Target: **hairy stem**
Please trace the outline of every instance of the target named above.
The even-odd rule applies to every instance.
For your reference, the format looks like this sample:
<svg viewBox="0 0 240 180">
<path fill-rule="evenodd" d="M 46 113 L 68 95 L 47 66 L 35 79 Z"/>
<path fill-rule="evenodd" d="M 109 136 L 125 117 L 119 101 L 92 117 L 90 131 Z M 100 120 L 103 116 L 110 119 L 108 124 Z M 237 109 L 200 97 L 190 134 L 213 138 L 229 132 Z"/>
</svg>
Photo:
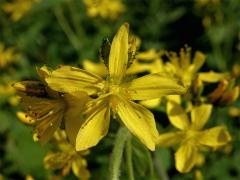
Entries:
<svg viewBox="0 0 240 180">
<path fill-rule="evenodd" d="M 120 172 L 120 168 L 122 160 L 123 152 L 125 144 L 125 143 L 127 139 L 130 134 L 128 130 L 124 127 L 121 127 L 118 131 L 118 133 L 117 133 L 113 149 L 110 164 L 110 179 L 113 180 L 119 180 Z"/>
</svg>

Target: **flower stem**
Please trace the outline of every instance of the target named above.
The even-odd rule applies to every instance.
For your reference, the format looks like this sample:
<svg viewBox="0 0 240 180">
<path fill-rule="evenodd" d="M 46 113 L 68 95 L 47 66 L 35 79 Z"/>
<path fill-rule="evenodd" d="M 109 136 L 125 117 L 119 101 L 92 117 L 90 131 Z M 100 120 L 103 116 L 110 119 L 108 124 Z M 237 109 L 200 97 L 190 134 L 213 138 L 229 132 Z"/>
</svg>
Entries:
<svg viewBox="0 0 240 180">
<path fill-rule="evenodd" d="M 114 145 L 112 154 L 110 164 L 110 179 L 113 180 L 119 180 L 120 172 L 120 167 L 122 159 L 125 143 L 127 139 L 130 134 L 128 130 L 124 127 L 121 127 L 118 131 L 117 135 L 116 136 L 115 143 Z"/>
<path fill-rule="evenodd" d="M 126 143 L 126 156 L 127 166 L 129 178 L 129 180 L 134 180 L 134 174 L 132 160 L 132 147 L 131 136 L 129 136 Z"/>
<path fill-rule="evenodd" d="M 149 151 L 149 150 L 146 149 L 147 153 L 147 155 L 149 166 L 150 175 L 150 179 L 154 179 L 154 168 L 151 154 Z"/>
<path fill-rule="evenodd" d="M 161 158 L 157 153 L 153 154 L 155 155 L 154 159 L 154 163 L 157 171 L 157 173 L 159 176 L 161 180 L 169 180 L 169 177 L 165 169 L 162 164 Z"/>
</svg>

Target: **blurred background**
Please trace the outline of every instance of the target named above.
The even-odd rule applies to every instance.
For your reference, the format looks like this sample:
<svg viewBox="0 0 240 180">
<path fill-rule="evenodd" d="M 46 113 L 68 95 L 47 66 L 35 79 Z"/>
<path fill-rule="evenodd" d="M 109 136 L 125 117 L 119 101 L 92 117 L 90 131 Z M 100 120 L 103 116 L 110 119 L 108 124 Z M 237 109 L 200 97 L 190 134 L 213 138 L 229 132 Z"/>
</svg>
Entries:
<svg viewBox="0 0 240 180">
<path fill-rule="evenodd" d="M 239 77 L 240 67 L 240 0 L 234 0 L 144 0 L 35 0 L 0 0 L 0 7 L 0 179 L 23 179 L 32 177 L 36 179 L 54 179 L 54 173 L 44 169 L 43 158 L 52 145 L 41 146 L 33 141 L 31 128 L 24 125 L 16 118 L 16 113 L 19 109 L 19 100 L 11 86 L 16 81 L 31 79 L 36 79 L 36 68 L 46 64 L 52 68 L 62 64 L 73 65 L 82 67 L 82 61 L 86 59 L 98 62 L 99 58 L 99 49 L 104 38 L 111 39 L 122 23 L 129 22 L 131 31 L 141 39 L 140 51 L 145 51 L 153 48 L 158 51 L 164 49 L 178 52 L 185 45 L 191 46 L 193 52 L 197 50 L 201 51 L 207 55 L 206 63 L 203 68 L 204 71 L 213 70 L 217 72 L 230 72 Z M 240 179 L 240 112 L 240 104 L 239 100 L 232 105 L 239 112 L 232 117 L 228 107 L 220 107 L 215 110 L 212 118 L 220 118 L 222 123 L 227 125 L 234 137 L 234 143 L 228 153 L 213 153 L 207 157 L 207 162 L 201 169 L 205 179 L 222 179 L 227 180 Z M 93 149 L 87 159 L 92 179 L 105 179 L 108 166 L 108 158 L 111 151 L 113 139 L 110 134 L 101 145 Z M 193 179 L 195 173 L 180 174 L 175 170 L 172 150 L 162 149 L 157 152 L 162 159 L 163 166 L 169 175 L 170 179 Z M 144 168 L 144 163 L 138 162 L 139 174 Z M 72 174 L 64 179 L 76 179 Z M 161 118 L 161 114 L 155 113 Z M 148 179 L 143 177 L 139 179 Z"/>
</svg>

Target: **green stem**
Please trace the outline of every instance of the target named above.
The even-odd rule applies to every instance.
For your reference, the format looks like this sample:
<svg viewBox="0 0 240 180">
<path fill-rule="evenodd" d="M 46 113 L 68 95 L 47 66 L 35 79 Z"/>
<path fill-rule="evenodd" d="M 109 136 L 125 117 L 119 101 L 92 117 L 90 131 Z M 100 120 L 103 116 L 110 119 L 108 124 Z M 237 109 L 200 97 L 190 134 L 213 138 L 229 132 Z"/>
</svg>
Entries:
<svg viewBox="0 0 240 180">
<path fill-rule="evenodd" d="M 120 172 L 120 167 L 122 159 L 125 143 L 130 133 L 129 132 L 125 127 L 121 127 L 118 132 L 116 136 L 115 143 L 114 145 L 112 154 L 110 164 L 110 179 L 113 180 L 119 180 Z"/>
<path fill-rule="evenodd" d="M 147 153 L 147 155 L 149 166 L 150 175 L 150 179 L 154 179 L 154 170 L 152 158 L 151 153 L 150 154 L 149 150 L 146 149 Z"/>
<path fill-rule="evenodd" d="M 158 153 L 155 153 L 154 156 L 154 163 L 158 174 L 161 180 L 169 180 L 168 174 L 167 173 L 162 164 L 161 158 Z"/>
<path fill-rule="evenodd" d="M 64 15 L 63 11 L 61 7 L 57 7 L 55 8 L 54 9 L 54 13 L 56 17 L 58 22 L 66 35 L 68 38 L 73 47 L 75 48 L 77 52 L 80 52 L 81 48 L 81 46 L 78 40 L 78 38 L 73 31 L 70 26 L 67 20 Z"/>
<path fill-rule="evenodd" d="M 127 166 L 128 170 L 129 180 L 133 180 L 135 179 L 134 176 L 133 166 L 132 159 L 132 147 L 131 136 L 129 136 L 129 137 L 126 144 L 126 158 Z"/>
</svg>

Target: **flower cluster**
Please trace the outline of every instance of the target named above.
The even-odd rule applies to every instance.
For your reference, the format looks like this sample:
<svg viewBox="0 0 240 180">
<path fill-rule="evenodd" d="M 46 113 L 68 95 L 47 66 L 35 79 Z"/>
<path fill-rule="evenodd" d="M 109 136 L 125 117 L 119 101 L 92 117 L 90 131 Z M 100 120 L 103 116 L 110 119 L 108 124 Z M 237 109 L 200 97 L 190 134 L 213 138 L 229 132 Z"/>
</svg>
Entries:
<svg viewBox="0 0 240 180">
<path fill-rule="evenodd" d="M 37 70 L 40 81 L 26 81 L 15 83 L 14 86 L 20 96 L 25 112 L 18 112 L 19 118 L 26 123 L 34 126 L 34 140 L 44 144 L 50 140 L 55 132 L 59 132 L 59 128 L 65 129 L 64 142 L 71 142 L 66 146 L 72 146 L 65 148 L 59 142 L 62 153 L 48 155 L 44 161 L 47 168 L 56 169 L 62 169 L 63 175 L 68 174 L 71 167 L 76 176 L 81 176 L 77 173 L 84 170 L 83 174 L 88 174 L 86 163 L 81 157 L 77 156 L 78 152 L 83 152 L 97 145 L 108 133 L 111 119 L 116 120 L 150 150 L 154 151 L 156 147 L 166 147 L 180 145 L 175 155 L 176 169 L 182 173 L 189 172 L 203 157 L 202 151 L 210 149 L 218 149 L 228 144 L 232 139 L 226 127 L 222 125 L 203 130 L 210 118 L 213 105 L 221 103 L 230 103 L 237 99 L 239 92 L 239 87 L 233 85 L 231 89 L 225 87 L 222 83 L 231 81 L 231 76 L 225 73 L 209 72 L 198 72 L 205 62 L 205 55 L 200 52 L 196 52 L 193 58 L 189 47 L 180 50 L 179 54 L 173 52 L 150 50 L 146 52 L 137 53 L 138 44 L 135 36 L 129 33 L 129 26 L 126 22 L 119 29 L 111 43 L 105 42 L 100 51 L 101 63 L 95 64 L 88 60 L 83 63 L 84 69 L 68 66 L 61 66 L 53 70 L 44 66 Z M 146 107 L 155 108 L 159 107 L 160 103 L 166 107 L 166 113 L 170 122 L 178 131 L 165 132 L 158 129 L 152 112 Z M 219 83 L 219 87 L 206 96 L 203 92 L 205 86 L 212 83 Z M 80 167 L 75 167 L 77 160 Z M 157 120 L 160 125 L 162 122 Z"/>
<path fill-rule="evenodd" d="M 34 3 L 37 3 L 41 0 L 14 0 L 13 2 L 5 3 L 3 6 L 3 10 L 8 13 L 10 14 L 11 18 L 13 21 L 17 21 L 19 20 L 30 11 Z"/>
<path fill-rule="evenodd" d="M 71 168 L 75 176 L 77 177 L 84 180 L 89 179 L 90 175 L 89 171 L 87 169 L 87 162 L 84 158 L 88 153 L 89 155 L 89 151 L 76 152 L 75 149 L 67 140 L 65 132 L 61 130 L 58 130 L 54 135 L 54 142 L 57 147 L 58 147 L 59 151 L 54 152 L 50 152 L 45 156 L 44 160 L 44 164 L 47 169 L 56 170 L 61 170 L 61 175 L 64 176 L 69 175 Z"/>
<path fill-rule="evenodd" d="M 20 54 L 16 52 L 15 48 L 9 47 L 11 48 L 6 48 L 5 43 L 4 45 L 1 41 L 0 43 L 0 70 L 1 74 L 0 79 L 0 97 L 6 97 L 7 100 L 9 104 L 15 106 L 18 104 L 19 100 L 15 95 L 16 92 L 12 85 L 16 80 L 10 77 L 10 74 L 15 72 L 15 68 L 14 70 L 13 66 L 19 63 L 20 55 Z"/>
<path fill-rule="evenodd" d="M 125 7 L 121 0 L 85 0 L 83 1 L 86 6 L 87 10 L 87 14 L 91 17 L 95 17 L 100 16 L 101 18 L 114 20 L 119 17 L 119 15 L 123 13 L 125 11 Z"/>
</svg>

